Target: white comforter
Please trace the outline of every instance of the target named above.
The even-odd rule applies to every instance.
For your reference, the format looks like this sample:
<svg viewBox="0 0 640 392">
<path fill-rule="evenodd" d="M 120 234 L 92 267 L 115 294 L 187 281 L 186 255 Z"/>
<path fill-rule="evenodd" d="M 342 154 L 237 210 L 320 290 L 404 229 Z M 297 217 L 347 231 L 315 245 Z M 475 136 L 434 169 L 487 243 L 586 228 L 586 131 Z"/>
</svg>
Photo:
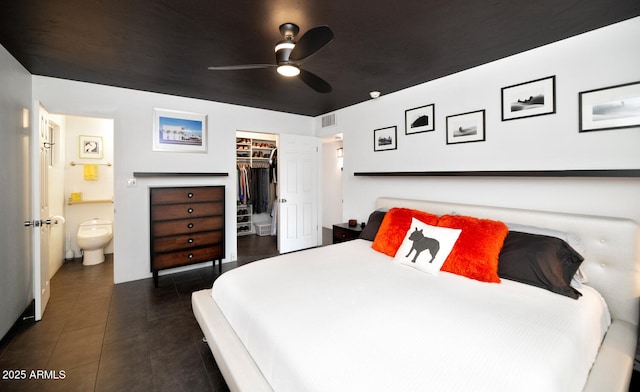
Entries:
<svg viewBox="0 0 640 392">
<path fill-rule="evenodd" d="M 371 241 L 357 240 L 331 246 L 294 253 L 252 263 L 225 273 L 213 285 L 212 296 L 275 392 L 334 391 L 466 391 L 531 391 L 558 392 L 581 391 L 610 320 L 604 299 L 594 290 L 584 285 L 581 289 L 583 296 L 577 301 L 534 287 L 503 279 L 501 284 L 483 283 L 448 273 L 432 276 L 393 262 L 392 258 L 370 249 Z"/>
</svg>

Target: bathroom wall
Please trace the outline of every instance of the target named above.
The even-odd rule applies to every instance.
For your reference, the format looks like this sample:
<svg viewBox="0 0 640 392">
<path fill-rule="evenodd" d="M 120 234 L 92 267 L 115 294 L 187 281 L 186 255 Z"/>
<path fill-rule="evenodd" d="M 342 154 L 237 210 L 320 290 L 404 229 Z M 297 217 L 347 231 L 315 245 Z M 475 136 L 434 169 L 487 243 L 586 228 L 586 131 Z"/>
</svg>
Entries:
<svg viewBox="0 0 640 392">
<path fill-rule="evenodd" d="M 114 187 L 114 123 L 112 119 L 72 116 L 64 116 L 65 157 L 64 196 L 66 202 L 72 193 L 81 192 L 84 204 L 71 204 L 65 203 L 66 233 L 66 238 L 76 257 L 80 257 L 80 250 L 77 245 L 76 234 L 80 223 L 93 218 L 99 218 L 114 221 L 114 207 L 113 203 Z M 103 157 L 99 159 L 82 159 L 79 155 L 79 141 L 81 135 L 101 137 L 103 142 Z M 97 164 L 98 172 L 97 180 L 84 180 L 84 164 Z M 113 253 L 113 240 L 105 249 L 105 253 Z M 109 162 L 113 166 L 106 166 Z"/>
</svg>

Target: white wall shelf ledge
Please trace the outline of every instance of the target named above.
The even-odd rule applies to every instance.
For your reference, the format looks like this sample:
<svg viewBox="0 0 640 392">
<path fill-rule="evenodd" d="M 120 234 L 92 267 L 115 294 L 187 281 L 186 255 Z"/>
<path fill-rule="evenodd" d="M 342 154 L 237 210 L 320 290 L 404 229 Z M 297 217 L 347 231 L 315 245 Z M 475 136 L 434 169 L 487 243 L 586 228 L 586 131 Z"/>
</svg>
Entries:
<svg viewBox="0 0 640 392">
<path fill-rule="evenodd" d="M 368 176 L 389 177 L 393 176 L 402 177 L 418 176 L 437 177 L 534 177 L 622 177 L 627 178 L 636 177 L 640 177 L 640 169 L 614 169 L 612 170 L 542 170 L 488 171 L 423 171 L 389 172 L 354 172 L 354 176 Z"/>
</svg>

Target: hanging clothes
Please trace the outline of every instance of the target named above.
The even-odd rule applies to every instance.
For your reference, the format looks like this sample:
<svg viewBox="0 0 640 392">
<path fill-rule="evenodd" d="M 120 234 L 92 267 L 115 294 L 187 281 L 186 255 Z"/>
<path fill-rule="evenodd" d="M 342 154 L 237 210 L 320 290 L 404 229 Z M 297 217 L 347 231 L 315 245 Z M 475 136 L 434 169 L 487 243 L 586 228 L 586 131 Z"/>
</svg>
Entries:
<svg viewBox="0 0 640 392">
<path fill-rule="evenodd" d="M 250 184 L 251 182 L 251 173 L 249 169 L 248 165 L 243 164 L 239 164 L 237 167 L 237 202 L 240 204 L 247 204 L 250 202 L 251 194 Z"/>
<path fill-rule="evenodd" d="M 270 179 L 273 184 L 277 183 L 277 148 L 274 148 L 271 153 L 270 159 L 269 161 L 270 175 Z"/>
<path fill-rule="evenodd" d="M 260 214 L 261 213 L 268 213 L 270 209 L 269 169 L 265 168 L 252 168 L 251 171 L 252 180 L 250 183 L 250 191 L 253 196 L 251 200 L 253 207 L 254 213 Z"/>
</svg>

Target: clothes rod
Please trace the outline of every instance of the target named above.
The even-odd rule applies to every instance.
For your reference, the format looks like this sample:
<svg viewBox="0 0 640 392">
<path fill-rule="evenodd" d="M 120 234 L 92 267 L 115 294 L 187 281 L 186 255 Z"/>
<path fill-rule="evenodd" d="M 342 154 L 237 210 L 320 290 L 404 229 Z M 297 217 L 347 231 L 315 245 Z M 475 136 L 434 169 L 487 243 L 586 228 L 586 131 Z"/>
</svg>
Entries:
<svg viewBox="0 0 640 392">
<path fill-rule="evenodd" d="M 111 166 L 113 165 L 109 162 L 105 163 L 77 163 L 72 161 L 71 163 L 70 161 L 70 166 L 83 165 L 100 165 Z"/>
</svg>

